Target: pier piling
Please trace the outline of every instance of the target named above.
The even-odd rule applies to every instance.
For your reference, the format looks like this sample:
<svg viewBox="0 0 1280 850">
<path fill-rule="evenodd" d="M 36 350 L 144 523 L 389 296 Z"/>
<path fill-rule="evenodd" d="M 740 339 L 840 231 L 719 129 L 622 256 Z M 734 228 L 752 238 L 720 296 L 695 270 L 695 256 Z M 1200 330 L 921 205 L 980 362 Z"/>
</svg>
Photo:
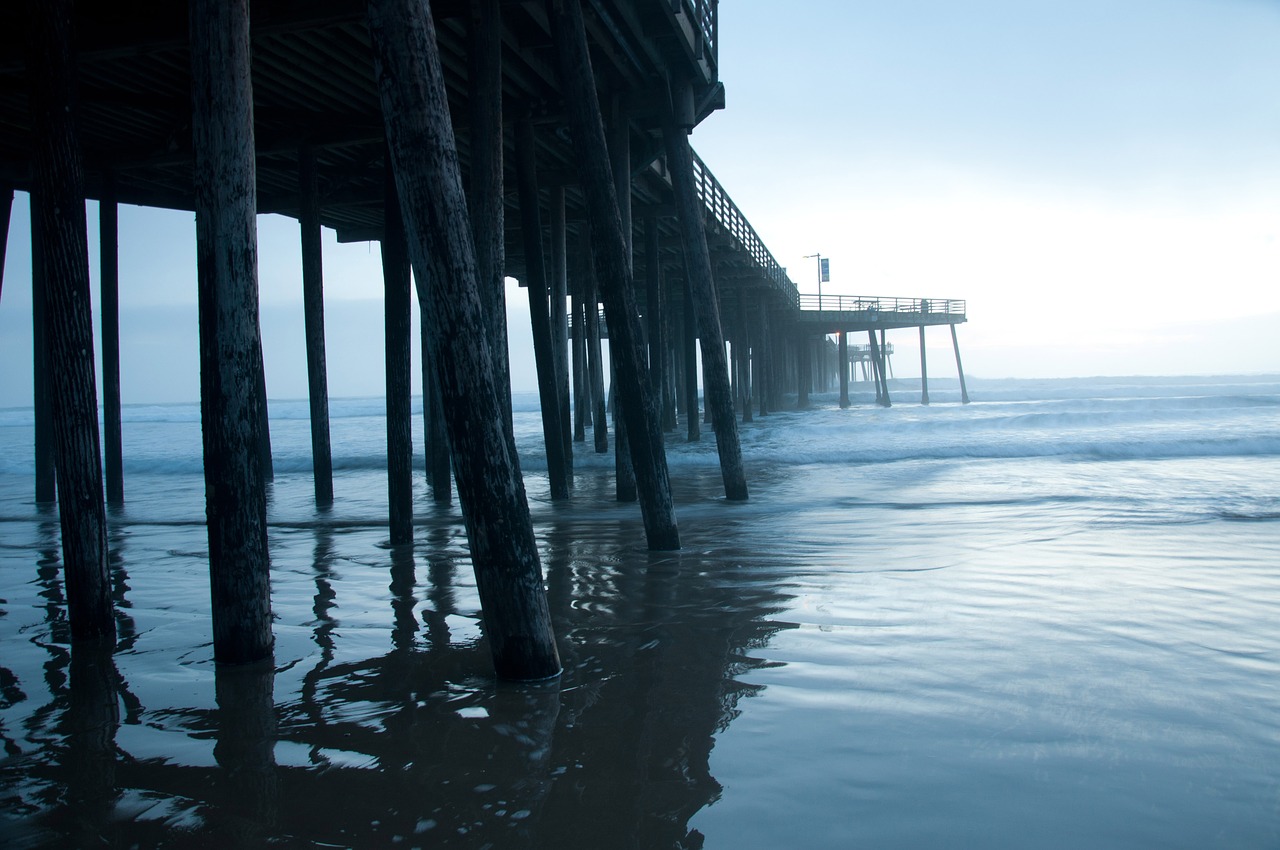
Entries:
<svg viewBox="0 0 1280 850">
<path fill-rule="evenodd" d="M 544 441 L 548 470 L 550 497 L 554 499 L 566 499 L 569 495 L 563 436 L 561 430 L 558 385 L 552 343 L 546 270 L 542 241 L 542 226 L 539 206 L 534 127 L 527 116 L 516 123 L 515 134 L 516 172 L 525 264 L 525 285 L 528 296 Z"/>
<path fill-rule="evenodd" d="M 412 418 L 410 401 L 411 387 L 411 272 L 403 216 L 390 161 L 386 170 L 386 192 L 384 200 L 384 230 L 381 247 L 384 288 L 384 330 L 387 457 L 390 540 L 393 545 L 412 542 L 413 511 L 412 500 Z"/>
<path fill-rule="evenodd" d="M 305 345 L 308 373 L 309 409 L 315 502 L 320 507 L 330 506 L 333 500 L 332 462 L 328 402 L 323 291 L 323 269 L 318 178 L 314 150 L 309 146 L 303 146 L 299 151 L 300 224 Z"/>
<path fill-rule="evenodd" d="M 928 379 L 925 340 L 925 328 L 922 324 L 919 328 L 920 361 L 921 367 L 921 405 L 929 405 Z"/>
<path fill-rule="evenodd" d="M 53 424 L 54 449 L 63 560 L 72 641 L 113 643 L 116 632 L 111 600 L 95 382 L 83 163 L 72 106 L 77 88 L 72 36 L 70 0 L 29 3 L 32 28 L 29 58 L 30 107 L 36 144 L 33 166 L 34 183 L 40 195 L 41 243 L 46 302 L 44 316 L 48 390 Z"/>
<path fill-rule="evenodd" d="M 410 253 L 418 278 L 425 279 L 432 354 L 453 453 L 455 473 L 488 638 L 498 676 L 530 681 L 558 675 L 561 668 L 550 620 L 539 558 L 524 488 L 515 458 L 510 457 L 490 344 L 486 337 L 477 267 L 431 9 L 413 0 L 371 0 L 366 11 L 382 111 L 396 184 L 401 198 Z"/>
<path fill-rule="evenodd" d="M 957 368 L 962 397 L 962 403 L 967 404 L 970 402 L 964 375 L 961 359 L 955 323 L 950 323 L 950 329 Z"/>
<path fill-rule="evenodd" d="M 604 302 L 618 388 L 617 397 L 627 433 L 649 549 L 656 550 L 679 549 L 679 537 L 655 399 L 650 385 L 622 223 L 604 132 L 603 123 L 579 0 L 547 0 L 546 8 L 556 48 L 559 73 L 575 155 L 578 161 L 588 217 L 591 223 L 592 252 Z"/>
<path fill-rule="evenodd" d="M 103 447 L 107 505 L 120 508 L 124 503 L 121 394 L 120 387 L 118 215 L 113 183 L 109 180 L 99 204 L 100 304 L 103 404 Z"/>
<path fill-rule="evenodd" d="M 725 494 L 729 501 L 745 501 L 749 495 L 742 459 L 733 393 L 730 384 L 724 336 L 702 215 L 702 206 L 695 187 L 692 156 L 688 141 L 688 128 L 678 123 L 682 119 L 672 114 L 663 128 L 663 135 L 680 228 L 702 356 L 705 400 L 715 434 Z M 689 89 L 686 84 L 673 90 L 673 101 L 680 102 L 680 92 Z"/>
<path fill-rule="evenodd" d="M 248 0 L 191 0 L 189 16 L 192 76 L 192 109 L 200 328 L 201 398 L 215 660 L 221 663 L 246 663 L 272 655 L 271 614 L 262 446 L 265 417 L 261 403 L 261 342 L 258 314 L 256 192 Z"/>
</svg>

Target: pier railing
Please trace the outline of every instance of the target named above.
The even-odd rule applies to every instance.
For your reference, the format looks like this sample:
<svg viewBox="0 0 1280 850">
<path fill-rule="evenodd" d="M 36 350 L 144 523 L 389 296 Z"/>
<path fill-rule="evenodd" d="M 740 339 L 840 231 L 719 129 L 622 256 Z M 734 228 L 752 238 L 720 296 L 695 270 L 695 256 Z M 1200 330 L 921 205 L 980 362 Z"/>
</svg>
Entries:
<svg viewBox="0 0 1280 850">
<path fill-rule="evenodd" d="M 962 299 L 942 299 L 860 296 L 803 294 L 798 296 L 798 307 L 804 311 L 837 312 L 873 312 L 903 314 L 915 314 L 966 315 L 966 301 Z"/>
<path fill-rule="evenodd" d="M 763 274 L 793 307 L 799 308 L 801 304 L 797 288 L 788 276 L 784 267 L 779 265 L 750 224 L 700 158 L 695 152 L 693 158 L 695 181 L 698 193 L 711 217 L 748 253 Z"/>
<path fill-rule="evenodd" d="M 718 64 L 718 0 L 668 0 L 670 12 L 678 21 L 682 19 L 687 22 L 687 29 L 692 30 L 690 34 L 695 59 L 705 61 L 713 70 Z"/>
</svg>

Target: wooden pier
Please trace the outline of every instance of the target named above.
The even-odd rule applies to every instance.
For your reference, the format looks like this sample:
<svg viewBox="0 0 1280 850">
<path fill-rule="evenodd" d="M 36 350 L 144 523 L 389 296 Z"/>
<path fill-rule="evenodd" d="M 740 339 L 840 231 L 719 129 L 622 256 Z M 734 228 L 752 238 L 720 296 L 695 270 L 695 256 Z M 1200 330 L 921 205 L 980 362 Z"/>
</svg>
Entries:
<svg viewBox="0 0 1280 850">
<path fill-rule="evenodd" d="M 591 426 L 597 452 L 609 450 L 601 346 L 608 342 L 613 376 L 619 499 L 638 500 L 650 549 L 680 547 L 663 439 L 683 415 L 689 440 L 700 438 L 699 382 L 717 446 L 727 500 L 747 499 L 737 422 L 780 408 L 791 387 L 804 407 L 814 376 L 813 340 L 864 331 L 886 405 L 882 351 L 885 329 L 920 327 L 935 326 L 966 321 L 963 301 L 825 297 L 815 308 L 798 290 L 689 143 L 688 134 L 725 100 L 718 72 L 717 0 L 312 0 L 192 0 L 188 3 L 33 1 L 0 7 L 0 222 L 6 225 L 14 189 L 30 192 L 33 224 L 37 502 L 60 498 L 69 586 L 89 588 L 73 608 L 73 631 L 88 638 L 103 633 L 105 549 L 94 381 L 83 201 L 100 201 L 106 491 L 113 504 L 126 499 L 120 457 L 117 241 L 118 203 L 195 211 L 198 235 L 202 407 L 216 657 L 223 662 L 251 661 L 271 653 L 263 492 L 272 467 L 257 302 L 255 215 L 276 212 L 299 220 L 317 506 L 334 500 L 329 435 L 320 228 L 331 227 L 341 241 L 377 240 L 382 246 L 386 316 L 389 520 L 393 544 L 413 543 L 409 409 L 410 267 L 422 308 L 425 434 L 433 497 L 446 502 L 457 485 L 498 672 L 522 680 L 555 675 L 559 668 L 511 425 L 503 282 L 510 275 L 528 286 L 552 498 L 572 497 L 572 444 Z"/>
</svg>

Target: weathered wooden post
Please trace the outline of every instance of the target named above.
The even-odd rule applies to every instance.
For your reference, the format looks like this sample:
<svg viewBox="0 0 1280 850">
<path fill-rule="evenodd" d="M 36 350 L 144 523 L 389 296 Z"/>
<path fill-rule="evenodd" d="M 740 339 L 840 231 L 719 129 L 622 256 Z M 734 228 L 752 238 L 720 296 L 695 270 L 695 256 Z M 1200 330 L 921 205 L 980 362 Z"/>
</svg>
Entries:
<svg viewBox="0 0 1280 850">
<path fill-rule="evenodd" d="M 551 227 L 551 248 L 552 256 L 550 317 L 551 340 L 564 458 L 565 470 L 571 484 L 573 479 L 573 433 L 570 403 L 570 382 L 568 352 L 568 270 L 565 190 L 563 185 L 556 185 L 550 191 Z"/>
<path fill-rule="evenodd" d="M 502 20 L 500 0 L 477 0 L 469 3 L 468 104 L 470 123 L 470 193 L 468 198 L 483 314 L 506 431 L 512 456 L 516 457 L 512 415 L 505 301 L 504 168 L 502 101 Z"/>
<path fill-rule="evenodd" d="M 515 129 L 516 166 L 522 238 L 525 258 L 525 282 L 528 293 L 545 449 L 547 460 L 550 498 L 565 499 L 570 495 L 566 470 L 564 442 L 561 429 L 558 384 L 552 347 L 547 280 L 543 250 L 536 165 L 535 139 L 532 121 L 526 116 L 517 122 Z"/>
<path fill-rule="evenodd" d="M 190 0 L 190 34 L 192 71 L 192 115 L 199 300 L 202 415 L 215 660 L 224 663 L 244 663 L 272 655 L 271 611 L 261 432 L 265 422 L 258 385 L 262 360 L 258 312 L 255 172 L 248 0 Z"/>
<path fill-rule="evenodd" d="M 37 504 L 52 503 L 56 497 L 54 418 L 50 396 L 48 372 L 48 346 L 46 330 L 47 296 L 48 285 L 44 255 L 45 229 L 39 188 L 29 194 L 33 314 L 33 375 L 35 498 Z"/>
<path fill-rule="evenodd" d="M 390 539 L 392 544 L 412 543 L 412 486 L 411 342 L 411 271 L 402 210 L 389 157 L 387 164 L 384 203 L 384 230 L 381 246 L 384 287 L 384 327 L 387 457 Z"/>
<path fill-rule="evenodd" d="M 753 364 L 755 371 L 758 400 L 758 412 L 760 416 L 767 416 L 771 409 L 770 395 L 773 391 L 775 376 L 774 349 L 768 315 L 767 298 L 762 294 L 759 299 L 757 342 L 753 350 Z"/>
<path fill-rule="evenodd" d="M 850 406 L 849 389 L 849 367 L 847 334 L 846 330 L 839 330 L 838 335 L 839 402 L 841 409 L 846 409 Z"/>
<path fill-rule="evenodd" d="M 525 491 L 505 433 L 501 405 L 479 290 L 478 274 L 432 15 L 423 0 L 370 0 L 367 13 L 381 104 L 396 182 L 402 202 L 411 257 L 418 277 L 426 281 L 433 357 L 454 459 L 454 467 L 488 639 L 499 676 L 529 681 L 558 675 L 560 668 Z"/>
<path fill-rule="evenodd" d="M 626 427 L 648 545 L 651 550 L 679 549 L 679 539 L 661 430 L 657 418 L 657 406 L 645 363 L 644 348 L 616 192 L 579 0 L 547 0 L 546 6 L 557 53 L 559 70 L 575 155 L 581 168 L 583 190 L 591 226 L 593 255 L 604 303 L 619 390 L 616 394 Z"/>
<path fill-rule="evenodd" d="M 749 331 L 748 311 L 745 293 L 739 301 L 737 317 L 742 350 L 740 361 L 740 373 L 743 390 L 742 395 L 742 422 L 752 422 L 753 418 L 754 367 L 753 354 L 755 347 Z"/>
<path fill-rule="evenodd" d="M 594 267 L 588 246 L 586 258 L 588 272 L 584 287 L 586 294 L 583 305 L 584 320 L 587 330 L 587 340 L 589 360 L 590 402 L 590 419 L 593 431 L 594 451 L 600 455 L 608 452 L 608 427 L 603 375 L 602 345 L 600 334 L 600 320 L 598 304 L 598 290 Z"/>
<path fill-rule="evenodd" d="M 591 406 L 588 375 L 587 356 L 586 326 L 584 308 L 585 274 L 580 271 L 575 276 L 572 297 L 572 380 L 574 414 L 573 425 L 573 441 L 578 442 L 585 442 L 585 432 L 587 423 L 591 416 Z"/>
<path fill-rule="evenodd" d="M 929 405 L 929 401 L 925 337 L 925 326 L 921 325 L 919 329 L 920 360 L 921 368 L 921 405 Z"/>
<path fill-rule="evenodd" d="M 809 405 L 809 392 L 812 375 L 812 369 L 810 361 L 810 355 L 812 343 L 811 338 L 801 331 L 796 337 L 798 358 L 797 372 L 798 382 L 798 388 L 797 409 L 806 409 Z"/>
<path fill-rule="evenodd" d="M 255 373 L 255 391 L 258 397 L 258 404 L 261 422 L 258 432 L 257 448 L 265 481 L 272 481 L 274 477 L 274 465 L 270 434 L 267 391 L 265 379 L 265 362 L 262 355 L 260 346 Z"/>
<path fill-rule="evenodd" d="M 11 221 L 11 214 L 14 195 L 14 188 L 8 184 L 0 184 L 0 297 L 2 297 L 4 274 L 4 267 L 7 249 L 7 244 Z"/>
<path fill-rule="evenodd" d="M 645 245 L 646 317 L 648 336 L 648 359 L 652 385 L 658 390 L 659 417 L 664 429 L 667 416 L 666 391 L 666 335 L 665 331 L 662 277 L 659 254 L 660 245 L 657 214 L 651 214 L 645 218 Z"/>
<path fill-rule="evenodd" d="M 700 414 L 698 393 L 697 338 L 696 322 L 691 304 L 692 299 L 687 273 L 684 282 L 684 300 L 682 313 L 684 326 L 683 345 L 683 363 L 685 410 L 687 423 L 687 442 L 700 442 Z"/>
<path fill-rule="evenodd" d="M 315 502 L 321 508 L 333 503 L 332 461 L 328 402 L 323 289 L 323 269 L 318 176 L 314 151 L 309 145 L 299 149 L 300 223 L 305 344 L 308 373 L 309 406 Z"/>
<path fill-rule="evenodd" d="M 120 391 L 119 300 L 118 229 L 118 206 L 115 198 L 113 182 L 109 177 L 103 195 L 99 202 L 100 290 L 102 340 L 101 344 L 102 362 L 104 460 L 107 504 L 113 507 L 124 505 L 121 396 Z"/>
<path fill-rule="evenodd" d="M 877 403 L 884 407 L 890 407 L 891 405 L 887 384 L 885 356 L 881 346 L 878 342 L 875 330 L 869 330 L 871 355 L 875 370 L 877 384 L 876 399 Z"/>
<path fill-rule="evenodd" d="M 426 468 L 432 489 L 432 500 L 438 505 L 449 505 L 452 501 L 452 489 L 451 482 L 452 466 L 451 451 L 443 411 L 443 403 L 435 370 L 432 363 L 431 341 L 427 335 L 432 331 L 430 322 L 424 311 L 428 305 L 425 283 L 414 278 L 420 306 L 421 363 L 423 384 L 424 434 Z"/>
<path fill-rule="evenodd" d="M 634 281 L 633 223 L 632 219 L 630 157 L 630 123 L 615 97 L 608 144 L 608 150 L 615 186 L 615 192 L 625 245 L 625 254 L 628 275 Z M 635 502 L 638 496 L 636 479 L 631 460 L 626 424 L 619 405 L 615 404 L 613 409 L 615 433 L 615 487 L 617 500 L 621 502 Z M 616 362 L 619 356 L 614 347 L 614 340 L 610 337 L 611 366 L 616 377 Z"/>
<path fill-rule="evenodd" d="M 44 312 L 48 389 L 51 404 L 62 550 L 72 641 L 113 643 L 116 633 L 111 601 L 95 383 L 83 165 L 73 110 L 77 84 L 71 27 L 71 0 L 28 3 L 30 25 L 28 76 L 34 152 L 32 174 L 36 192 L 40 195 L 41 248 L 47 303 Z"/>
<path fill-rule="evenodd" d="M 958 340 L 955 323 L 951 323 L 950 327 L 958 374 L 962 395 L 962 403 L 967 405 L 970 401 L 967 390 L 958 344 Z"/>
</svg>

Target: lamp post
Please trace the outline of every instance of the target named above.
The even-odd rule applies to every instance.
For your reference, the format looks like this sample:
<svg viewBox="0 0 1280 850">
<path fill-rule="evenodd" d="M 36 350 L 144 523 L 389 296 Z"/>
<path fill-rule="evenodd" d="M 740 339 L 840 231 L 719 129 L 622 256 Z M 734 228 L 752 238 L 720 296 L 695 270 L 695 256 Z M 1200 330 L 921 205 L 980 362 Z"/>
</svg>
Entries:
<svg viewBox="0 0 1280 850">
<path fill-rule="evenodd" d="M 811 255 L 804 255 L 804 258 L 817 258 L 818 262 L 818 284 L 819 312 L 821 312 L 823 307 L 822 294 L 822 282 L 829 280 L 829 260 L 824 260 L 819 252 Z"/>
</svg>

